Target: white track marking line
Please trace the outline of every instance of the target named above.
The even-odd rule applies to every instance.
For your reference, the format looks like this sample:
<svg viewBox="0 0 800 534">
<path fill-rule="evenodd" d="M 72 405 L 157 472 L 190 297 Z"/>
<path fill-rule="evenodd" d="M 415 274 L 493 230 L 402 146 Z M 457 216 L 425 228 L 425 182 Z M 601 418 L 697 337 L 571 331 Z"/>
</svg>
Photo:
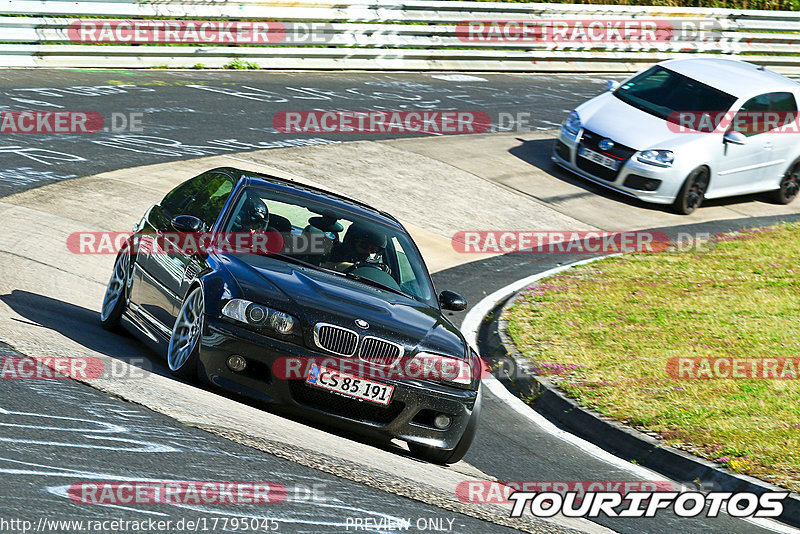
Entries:
<svg viewBox="0 0 800 534">
<path fill-rule="evenodd" d="M 515 411 L 523 416 L 549 434 L 569 443 L 599 460 L 647 480 L 660 481 L 671 481 L 665 477 L 642 466 L 632 464 L 577 436 L 559 428 L 507 390 L 504 385 L 491 374 L 482 380 L 484 385 L 496 396 L 507 404 Z M 547 270 L 512 283 L 486 296 L 469 311 L 462 322 L 461 330 L 468 343 L 477 349 L 477 334 L 483 319 L 500 301 L 527 286 L 542 279 L 574 267 L 587 264 L 616 254 L 578 261 Z M 764 529 L 783 534 L 800 534 L 800 530 L 776 521 L 758 518 L 741 518 Z"/>
<path fill-rule="evenodd" d="M 482 82 L 489 81 L 485 78 L 482 78 L 477 76 L 461 74 L 434 74 L 429 77 L 445 81 L 464 82 Z"/>
</svg>

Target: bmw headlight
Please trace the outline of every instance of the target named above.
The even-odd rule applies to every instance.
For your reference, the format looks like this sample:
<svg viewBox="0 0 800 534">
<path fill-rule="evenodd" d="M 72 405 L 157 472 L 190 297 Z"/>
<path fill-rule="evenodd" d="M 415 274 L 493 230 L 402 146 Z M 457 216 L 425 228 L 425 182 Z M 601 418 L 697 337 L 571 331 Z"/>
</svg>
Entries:
<svg viewBox="0 0 800 534">
<path fill-rule="evenodd" d="M 254 326 L 268 326 L 273 330 L 278 333 L 286 335 L 293 333 L 298 321 L 295 317 L 287 313 L 242 299 L 232 299 L 223 306 L 221 313 L 222 315 L 241 322 Z"/>
<path fill-rule="evenodd" d="M 422 379 L 432 379 L 462 385 L 462 386 L 471 384 L 473 377 L 472 369 L 470 362 L 458 358 L 425 352 L 420 352 L 410 361 L 409 376 L 416 376 Z"/>
<path fill-rule="evenodd" d="M 672 166 L 674 158 L 674 153 L 669 150 L 646 150 L 639 153 L 637 160 L 644 163 L 662 167 L 668 167 Z"/>
<path fill-rule="evenodd" d="M 562 124 L 562 132 L 571 137 L 571 138 L 575 138 L 578 134 L 582 127 L 582 124 L 579 116 L 576 111 L 572 111 Z"/>
<path fill-rule="evenodd" d="M 296 323 L 296 319 L 292 316 L 284 312 L 272 310 L 269 317 L 270 325 L 275 331 L 285 335 L 291 333 Z"/>
</svg>

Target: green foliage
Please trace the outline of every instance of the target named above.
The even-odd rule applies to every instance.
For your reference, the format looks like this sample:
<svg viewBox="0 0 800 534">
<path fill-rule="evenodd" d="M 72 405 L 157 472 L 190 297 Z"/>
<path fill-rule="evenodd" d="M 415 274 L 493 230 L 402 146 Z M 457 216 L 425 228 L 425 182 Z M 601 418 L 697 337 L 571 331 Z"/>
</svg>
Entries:
<svg viewBox="0 0 800 534">
<path fill-rule="evenodd" d="M 260 67 L 255 63 L 243 60 L 236 58 L 224 66 L 225 69 L 242 70 L 258 70 Z"/>
</svg>

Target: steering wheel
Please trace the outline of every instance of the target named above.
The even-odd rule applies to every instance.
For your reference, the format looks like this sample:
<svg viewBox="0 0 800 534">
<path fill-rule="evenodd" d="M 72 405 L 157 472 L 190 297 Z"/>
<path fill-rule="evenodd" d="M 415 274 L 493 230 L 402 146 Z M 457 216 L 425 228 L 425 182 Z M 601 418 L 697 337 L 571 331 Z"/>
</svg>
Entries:
<svg viewBox="0 0 800 534">
<path fill-rule="evenodd" d="M 384 263 L 378 263 L 362 261 L 357 261 L 343 271 L 346 274 L 350 273 L 359 268 L 364 267 L 370 267 L 374 268 L 379 269 L 388 274 L 391 275 L 391 270 L 389 266 Z"/>
</svg>

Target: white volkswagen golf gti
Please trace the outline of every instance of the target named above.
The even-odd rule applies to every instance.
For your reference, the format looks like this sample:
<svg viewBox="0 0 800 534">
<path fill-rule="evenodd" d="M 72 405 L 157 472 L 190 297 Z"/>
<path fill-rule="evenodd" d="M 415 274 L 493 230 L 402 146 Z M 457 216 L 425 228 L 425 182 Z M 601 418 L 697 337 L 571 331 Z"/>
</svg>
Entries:
<svg viewBox="0 0 800 534">
<path fill-rule="evenodd" d="M 552 158 L 559 165 L 589 180 L 648 202 L 673 205 L 677 212 L 688 215 L 707 199 L 770 191 L 776 202 L 785 204 L 794 200 L 800 189 L 800 132 L 797 115 L 800 98 L 800 84 L 779 74 L 742 61 L 701 57 L 664 61 L 620 83 L 609 82 L 609 90 L 577 107 L 562 124 Z"/>
</svg>

